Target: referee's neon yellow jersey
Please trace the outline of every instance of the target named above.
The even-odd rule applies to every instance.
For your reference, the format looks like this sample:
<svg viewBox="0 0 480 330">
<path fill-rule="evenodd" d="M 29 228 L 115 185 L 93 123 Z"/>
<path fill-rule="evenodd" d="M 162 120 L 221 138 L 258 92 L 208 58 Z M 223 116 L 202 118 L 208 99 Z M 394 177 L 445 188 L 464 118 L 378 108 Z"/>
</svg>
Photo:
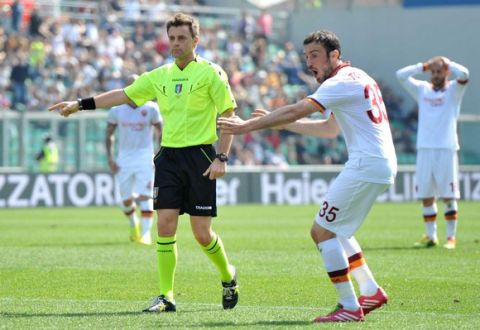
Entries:
<svg viewBox="0 0 480 330">
<path fill-rule="evenodd" d="M 217 139 L 216 121 L 217 115 L 227 110 L 236 108 L 236 102 L 229 85 L 227 76 L 221 67 L 198 56 L 182 70 L 174 63 L 170 63 L 143 74 L 124 90 L 125 94 L 139 107 L 148 101 L 156 98 L 163 118 L 162 146 L 176 148 L 206 144 L 213 144 Z"/>
</svg>

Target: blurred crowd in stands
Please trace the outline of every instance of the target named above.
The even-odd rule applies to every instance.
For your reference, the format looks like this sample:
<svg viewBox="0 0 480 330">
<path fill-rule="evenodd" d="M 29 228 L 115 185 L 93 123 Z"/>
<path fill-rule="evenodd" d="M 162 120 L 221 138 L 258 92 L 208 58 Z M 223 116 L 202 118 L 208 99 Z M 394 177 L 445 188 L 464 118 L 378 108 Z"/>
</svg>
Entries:
<svg viewBox="0 0 480 330">
<path fill-rule="evenodd" d="M 100 1 L 95 8 L 80 8 L 82 13 L 91 14 L 91 19 L 84 19 L 77 15 L 45 16 L 33 7 L 26 20 L 22 1 L 12 1 L 8 11 L 2 11 L 0 18 L 0 108 L 15 111 L 46 111 L 47 106 L 61 100 L 89 96 L 105 90 L 124 87 L 126 78 L 131 74 L 148 71 L 170 61 L 167 37 L 164 24 L 169 15 L 163 2 L 130 0 L 118 1 Z M 316 89 L 316 83 L 304 68 L 302 59 L 297 49 L 301 44 L 272 38 L 273 17 L 266 10 L 254 15 L 245 11 L 226 27 L 213 17 L 200 15 L 201 27 L 201 40 L 197 51 L 199 55 L 222 66 L 228 74 L 238 105 L 237 114 L 246 119 L 255 108 L 272 109 L 301 99 Z M 282 167 L 299 164 L 339 164 L 346 161 L 346 149 L 341 137 L 334 140 L 319 139 L 278 130 L 265 130 L 235 137 L 231 152 L 231 165 L 272 165 Z M 376 76 L 381 87 L 393 130 L 397 153 L 414 154 L 414 143 L 416 128 L 416 115 L 413 110 L 407 113 L 402 109 L 402 100 Z M 203 1 L 176 1 L 178 5 L 203 6 Z"/>
</svg>

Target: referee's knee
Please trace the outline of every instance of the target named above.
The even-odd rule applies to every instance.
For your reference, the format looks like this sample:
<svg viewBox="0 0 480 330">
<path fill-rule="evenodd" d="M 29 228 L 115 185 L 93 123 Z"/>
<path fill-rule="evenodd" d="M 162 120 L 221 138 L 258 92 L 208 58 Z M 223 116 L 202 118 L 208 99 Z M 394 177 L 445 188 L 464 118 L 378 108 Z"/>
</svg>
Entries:
<svg viewBox="0 0 480 330">
<path fill-rule="evenodd" d="M 201 232 L 194 232 L 194 235 L 196 240 L 200 245 L 204 247 L 210 244 L 213 238 L 213 236 L 211 232 L 209 231 L 203 231 Z"/>
</svg>

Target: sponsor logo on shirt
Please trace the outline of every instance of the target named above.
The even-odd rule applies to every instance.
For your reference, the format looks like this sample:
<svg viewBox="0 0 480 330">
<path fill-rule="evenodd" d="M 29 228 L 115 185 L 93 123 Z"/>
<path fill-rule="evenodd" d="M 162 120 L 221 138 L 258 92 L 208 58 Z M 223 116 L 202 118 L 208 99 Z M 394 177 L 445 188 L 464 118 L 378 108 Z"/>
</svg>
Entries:
<svg viewBox="0 0 480 330">
<path fill-rule="evenodd" d="M 132 122 L 124 121 L 119 124 L 123 127 L 128 128 L 129 128 L 134 131 L 141 131 L 145 129 L 146 125 L 144 122 Z"/>
<path fill-rule="evenodd" d="M 427 103 L 429 103 L 432 107 L 441 106 L 444 104 L 444 98 L 442 97 L 432 98 L 424 97 L 424 101 Z"/>
</svg>

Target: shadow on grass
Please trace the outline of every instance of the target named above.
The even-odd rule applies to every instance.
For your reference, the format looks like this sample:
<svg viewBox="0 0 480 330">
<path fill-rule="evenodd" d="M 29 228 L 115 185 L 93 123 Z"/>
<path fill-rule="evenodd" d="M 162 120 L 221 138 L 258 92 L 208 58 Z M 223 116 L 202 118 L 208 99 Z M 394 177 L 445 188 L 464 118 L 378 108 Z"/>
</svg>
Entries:
<svg viewBox="0 0 480 330">
<path fill-rule="evenodd" d="M 417 247 L 413 246 L 391 246 L 389 247 L 366 247 L 361 249 L 364 251 L 379 251 L 394 250 L 399 251 L 403 250 L 407 251 L 414 250 L 421 250 L 426 248 Z"/>
<path fill-rule="evenodd" d="M 22 312 L 18 313 L 12 312 L 0 312 L 0 317 L 17 318 L 47 317 L 87 317 L 110 316 L 135 316 L 133 315 L 143 316 L 154 315 L 158 317 L 159 313 L 144 313 L 140 311 L 129 311 L 107 312 L 82 312 L 74 313 L 70 312 L 58 313 L 30 313 Z M 193 313 L 210 312 L 215 311 L 218 309 L 210 308 L 197 308 L 194 310 L 183 310 L 179 313 Z M 175 315 L 175 313 L 166 313 L 169 315 Z"/>
<path fill-rule="evenodd" d="M 155 313 L 145 313 L 134 311 L 124 311 L 120 312 L 87 312 L 73 313 L 69 312 L 63 313 L 27 313 L 23 312 L 19 313 L 9 312 L 4 312 L 0 313 L 0 317 L 13 319 L 20 318 L 41 318 L 45 317 L 48 318 L 52 317 L 63 318 L 106 317 L 139 316 L 146 316 L 151 315 L 158 317 L 159 314 Z M 307 326 L 312 324 L 312 321 L 300 320 L 259 320 L 261 321 L 243 322 L 230 322 L 226 321 L 220 322 L 208 322 L 191 324 L 191 326 L 199 327 L 216 328 L 232 327 L 237 328 L 243 327 L 248 328 L 259 326 L 275 327 L 276 326 Z M 211 309 L 201 309 L 203 310 L 187 311 L 183 311 L 183 313 L 192 313 L 211 311 Z M 167 313 L 170 315 L 175 315 L 175 313 Z M 163 318 L 163 322 L 167 321 Z"/>
<path fill-rule="evenodd" d="M 24 313 L 26 312 L 18 313 L 14 313 L 6 312 L 0 313 L 0 316 L 4 317 L 15 318 L 43 317 L 88 317 L 93 316 L 91 317 L 106 316 L 123 316 L 142 315 L 143 313 L 135 311 L 124 311 L 122 312 L 90 312 L 72 313 L 68 312 L 62 313 Z"/>
<path fill-rule="evenodd" d="M 10 244 L 4 244 L 0 245 L 2 247 L 18 247 L 22 248 L 37 247 L 43 247 L 41 248 L 48 247 L 93 247 L 97 246 L 100 247 L 105 246 L 103 247 L 110 246 L 126 246 L 131 245 L 140 246 L 140 244 L 134 244 L 130 242 L 125 241 L 109 242 L 100 242 L 97 241 L 93 242 L 62 242 L 54 243 L 50 242 L 46 243 L 38 243 L 28 244 L 28 243 L 20 245 L 16 244 L 8 245 Z"/>
<path fill-rule="evenodd" d="M 294 320 L 279 320 L 277 321 L 260 321 L 240 323 L 236 322 L 208 322 L 202 323 L 201 326 L 212 328 L 219 327 L 219 328 L 228 327 L 243 327 L 266 326 L 305 326 L 314 324 L 311 321 L 299 320 L 298 321 Z M 198 326 L 201 324 L 196 324 Z"/>
</svg>

